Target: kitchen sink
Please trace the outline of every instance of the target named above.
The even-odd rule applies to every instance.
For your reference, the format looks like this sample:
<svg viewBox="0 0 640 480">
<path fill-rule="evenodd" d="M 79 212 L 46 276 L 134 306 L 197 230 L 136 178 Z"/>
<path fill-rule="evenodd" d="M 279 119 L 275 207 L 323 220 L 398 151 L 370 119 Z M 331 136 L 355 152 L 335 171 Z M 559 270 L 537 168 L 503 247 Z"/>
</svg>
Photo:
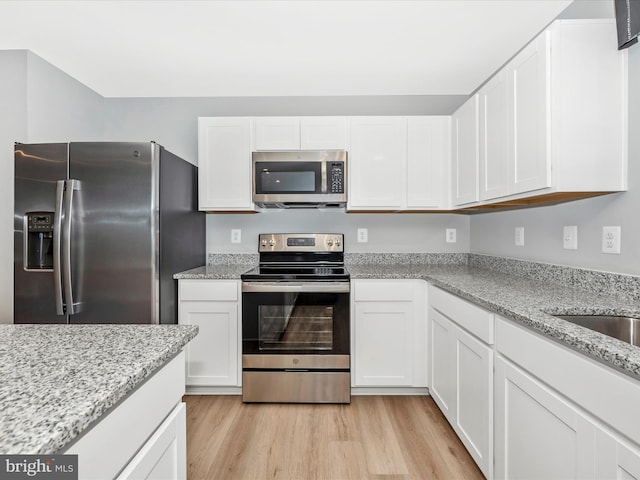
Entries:
<svg viewBox="0 0 640 480">
<path fill-rule="evenodd" d="M 602 315 L 555 315 L 556 317 L 612 337 L 636 346 L 640 346 L 640 318 L 620 316 Z"/>
</svg>

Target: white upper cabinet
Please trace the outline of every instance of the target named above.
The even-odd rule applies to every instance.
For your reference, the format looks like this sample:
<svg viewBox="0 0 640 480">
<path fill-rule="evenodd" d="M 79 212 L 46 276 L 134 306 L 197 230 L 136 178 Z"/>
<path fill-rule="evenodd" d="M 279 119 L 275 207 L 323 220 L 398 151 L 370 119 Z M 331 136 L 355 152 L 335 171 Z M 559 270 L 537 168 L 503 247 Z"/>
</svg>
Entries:
<svg viewBox="0 0 640 480">
<path fill-rule="evenodd" d="M 550 186 L 550 162 L 548 134 L 548 115 L 550 103 L 549 78 L 550 31 L 543 33 L 521 51 L 508 65 L 506 69 L 510 91 L 508 107 L 511 115 L 510 123 L 511 131 L 510 135 L 511 147 L 510 155 L 512 159 L 509 190 L 507 193 L 519 193 Z"/>
<path fill-rule="evenodd" d="M 450 149 L 450 116 L 413 116 L 407 118 L 407 159 L 406 182 L 406 208 L 411 210 L 448 208 L 449 189 L 448 189 Z"/>
<path fill-rule="evenodd" d="M 303 150 L 343 150 L 347 148 L 347 117 L 301 117 L 300 122 L 300 148 Z"/>
<path fill-rule="evenodd" d="M 198 122 L 198 163 L 199 193 L 199 209 L 206 211 L 245 211 L 254 210 L 251 188 L 251 119 L 244 117 L 199 117 Z"/>
<path fill-rule="evenodd" d="M 259 117 L 254 119 L 254 144 L 256 150 L 296 150 L 300 149 L 300 122 L 298 117 Z"/>
<path fill-rule="evenodd" d="M 256 150 L 342 150 L 346 148 L 347 140 L 347 117 L 328 117 L 254 117 L 254 144 Z"/>
<path fill-rule="evenodd" d="M 480 199 L 484 200 L 508 195 L 511 191 L 510 182 L 511 170 L 509 151 L 509 136 L 510 128 L 508 120 L 509 109 L 508 105 L 509 91 L 507 83 L 507 75 L 505 71 L 501 71 L 494 77 L 479 91 L 480 113 L 480 166 L 479 170 L 480 188 Z"/>
<path fill-rule="evenodd" d="M 452 142 L 451 158 L 452 178 L 452 203 L 454 207 L 463 206 L 477 202 L 479 198 L 478 187 L 479 138 L 478 95 L 474 95 L 461 106 L 452 116 L 451 134 Z"/>
<path fill-rule="evenodd" d="M 349 124 L 349 177 L 348 210 L 435 210 L 448 208 L 448 174 L 450 135 L 450 116 L 416 116 L 404 117 L 386 116 L 374 117 L 350 117 Z"/>
<path fill-rule="evenodd" d="M 480 89 L 480 200 L 486 203 L 557 193 L 622 191 L 627 189 L 627 52 L 615 49 L 616 28 L 614 19 L 598 20 L 558 20 L 525 47 L 501 70 Z M 462 164 L 462 185 L 470 179 L 469 166 Z M 463 196 L 464 202 L 457 199 L 454 189 L 454 205 L 466 204 L 470 197 Z M 455 151 L 452 168 L 457 168 Z M 457 112 L 454 116 L 454 132 L 456 127 Z"/>
<path fill-rule="evenodd" d="M 406 166 L 407 134 L 405 117 L 384 116 L 372 117 L 350 117 L 349 126 L 350 135 L 348 209 L 401 209 L 403 202 L 403 191 Z"/>
</svg>

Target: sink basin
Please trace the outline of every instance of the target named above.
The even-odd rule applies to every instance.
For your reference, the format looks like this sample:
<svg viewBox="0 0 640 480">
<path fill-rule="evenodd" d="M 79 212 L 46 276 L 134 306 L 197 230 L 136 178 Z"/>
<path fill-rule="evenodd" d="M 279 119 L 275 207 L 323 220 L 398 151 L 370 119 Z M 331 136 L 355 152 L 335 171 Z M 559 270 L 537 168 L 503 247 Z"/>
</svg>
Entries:
<svg viewBox="0 0 640 480">
<path fill-rule="evenodd" d="M 636 346 L 640 346 L 640 319 L 631 317 L 603 315 L 554 315 L 557 317 L 612 337 Z"/>
</svg>

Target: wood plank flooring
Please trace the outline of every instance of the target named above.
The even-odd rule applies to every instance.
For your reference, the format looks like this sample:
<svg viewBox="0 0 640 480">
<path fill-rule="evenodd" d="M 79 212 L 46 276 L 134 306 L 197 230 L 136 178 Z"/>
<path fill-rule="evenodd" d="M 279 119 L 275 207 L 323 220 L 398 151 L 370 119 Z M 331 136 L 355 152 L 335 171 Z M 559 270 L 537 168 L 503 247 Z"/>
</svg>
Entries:
<svg viewBox="0 0 640 480">
<path fill-rule="evenodd" d="M 269 479 L 284 480 L 415 479 L 471 480 L 484 478 L 479 470 L 433 401 L 430 396 L 353 396 L 351 405 L 263 404 L 243 404 L 239 396 L 187 396 L 183 398 L 187 405 L 187 448 L 188 480 L 258 480 Z"/>
</svg>

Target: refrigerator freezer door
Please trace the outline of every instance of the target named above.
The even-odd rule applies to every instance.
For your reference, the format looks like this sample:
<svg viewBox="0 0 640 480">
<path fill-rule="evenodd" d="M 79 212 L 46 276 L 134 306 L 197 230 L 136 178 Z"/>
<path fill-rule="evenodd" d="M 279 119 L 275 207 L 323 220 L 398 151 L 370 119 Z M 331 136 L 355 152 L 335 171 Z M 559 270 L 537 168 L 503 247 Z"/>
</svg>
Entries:
<svg viewBox="0 0 640 480">
<path fill-rule="evenodd" d="M 38 217 L 52 217 L 55 211 L 57 181 L 67 179 L 67 154 L 68 144 L 17 144 L 15 148 L 15 192 L 14 215 L 14 323 L 67 323 L 67 315 L 57 315 L 54 294 L 54 270 L 45 266 L 41 268 L 27 267 L 27 248 L 38 246 L 44 250 L 39 253 L 50 255 L 48 248 L 53 249 L 53 241 L 35 230 L 31 234 L 31 240 L 37 240 L 39 245 L 29 244 L 29 215 L 35 212 Z M 35 222 L 30 222 L 33 227 Z"/>
<path fill-rule="evenodd" d="M 70 315 L 70 323 L 157 323 L 158 273 L 157 262 L 158 200 L 157 176 L 159 147 L 152 143 L 70 143 L 69 148 L 69 178 L 78 181 L 79 188 L 74 193 L 71 220 L 71 267 L 75 314 Z"/>
</svg>

